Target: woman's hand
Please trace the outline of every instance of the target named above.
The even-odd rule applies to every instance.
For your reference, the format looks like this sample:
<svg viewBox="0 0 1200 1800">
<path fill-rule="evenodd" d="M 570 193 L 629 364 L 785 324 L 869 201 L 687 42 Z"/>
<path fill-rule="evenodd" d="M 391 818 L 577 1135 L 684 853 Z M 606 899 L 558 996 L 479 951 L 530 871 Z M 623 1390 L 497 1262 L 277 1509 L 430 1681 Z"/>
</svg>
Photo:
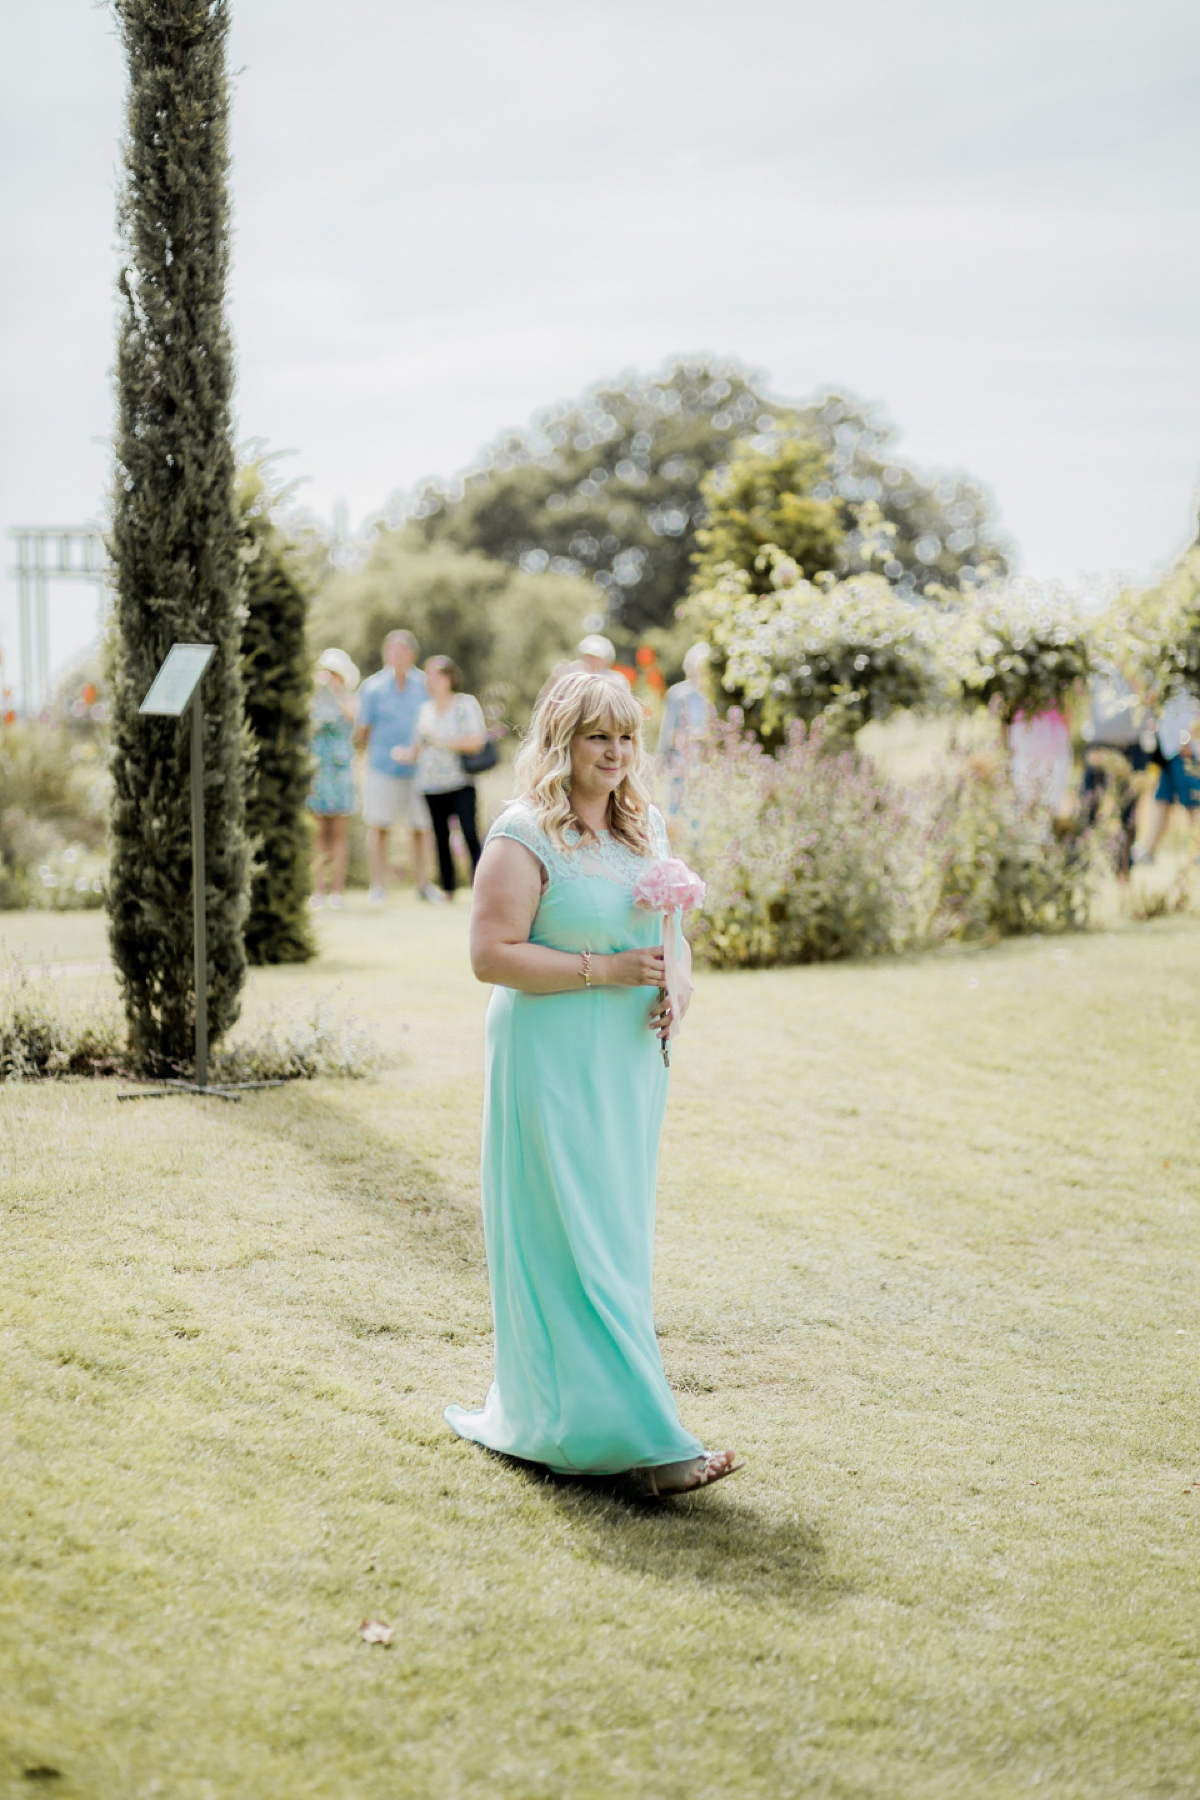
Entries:
<svg viewBox="0 0 1200 1800">
<path fill-rule="evenodd" d="M 410 746 L 394 746 L 391 752 L 392 759 L 398 763 L 408 764 L 415 763 L 418 757 L 420 747 L 418 742 Z"/>
<path fill-rule="evenodd" d="M 672 1009 L 664 992 L 661 990 L 650 1011 L 649 1018 L 649 1028 L 658 1036 L 661 1044 L 666 1041 L 672 1022 Z"/>
<path fill-rule="evenodd" d="M 661 945 L 651 948 L 626 950 L 593 959 L 593 968 L 597 962 L 601 965 L 600 973 L 604 984 L 626 987 L 661 987 L 665 980 L 663 951 Z"/>
</svg>

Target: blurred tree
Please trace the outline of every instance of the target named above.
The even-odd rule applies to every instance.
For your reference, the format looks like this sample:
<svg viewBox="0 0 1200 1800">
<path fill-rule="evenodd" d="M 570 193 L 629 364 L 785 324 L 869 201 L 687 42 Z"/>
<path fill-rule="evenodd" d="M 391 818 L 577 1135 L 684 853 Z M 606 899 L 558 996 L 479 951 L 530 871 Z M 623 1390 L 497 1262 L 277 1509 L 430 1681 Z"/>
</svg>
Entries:
<svg viewBox="0 0 1200 1800">
<path fill-rule="evenodd" d="M 162 660 L 174 641 L 210 642 L 217 650 L 203 683 L 206 868 L 209 1035 L 214 1041 L 237 1017 L 243 979 L 248 863 L 244 818 L 241 640 L 243 596 L 230 424 L 233 359 L 223 306 L 229 254 L 226 44 L 229 11 L 225 0 L 113 0 L 129 71 L 120 225 L 124 252 L 117 358 L 118 417 L 111 545 L 115 568 L 109 911 L 112 950 L 123 992 L 132 1052 L 141 1066 L 159 1073 L 191 1063 L 194 1039 L 189 720 L 140 717 L 138 709 Z"/>
<path fill-rule="evenodd" d="M 313 671 L 306 633 L 310 593 L 300 554 L 272 517 L 283 495 L 269 487 L 264 459 L 257 458 L 241 470 L 238 494 L 247 606 L 241 641 L 246 718 L 250 739 L 246 778 L 246 828 L 253 854 L 245 943 L 248 959 L 256 965 L 309 961 L 315 953 L 309 914 L 312 842 L 305 806 L 313 771 L 309 745 Z"/>
<path fill-rule="evenodd" d="M 811 467 L 811 498 L 838 506 L 843 531 L 851 531 L 859 505 L 873 502 L 895 529 L 888 579 L 914 594 L 936 583 L 952 586 L 1007 567 L 1004 551 L 992 532 L 990 504 L 982 489 L 963 477 L 924 478 L 892 454 L 893 429 L 873 410 L 833 393 L 801 405 L 771 399 L 757 379 L 729 360 L 675 360 L 657 378 L 630 375 L 538 416 L 531 430 L 506 433 L 485 456 L 480 467 L 455 483 L 428 482 L 392 511 L 394 524 L 407 517 L 425 538 L 539 571 L 590 576 L 613 634 L 626 649 L 653 628 L 670 628 L 689 585 L 697 530 L 706 521 L 701 485 L 706 475 L 728 463 L 738 441 L 796 432 L 809 436 L 827 458 L 824 468 Z"/>
<path fill-rule="evenodd" d="M 693 590 L 708 589 L 724 567 L 741 569 L 752 575 L 761 570 L 763 553 L 769 545 L 793 563 L 800 574 L 810 577 L 840 568 L 845 541 L 844 510 L 835 499 L 814 499 L 812 490 L 822 483 L 827 471 L 827 455 L 813 438 L 797 431 L 772 436 L 763 448 L 746 441 L 735 448 L 729 464 L 706 477 L 700 488 L 707 523 L 697 529 Z"/>
<path fill-rule="evenodd" d="M 378 529 L 364 565 L 356 571 L 335 571 L 326 579 L 311 615 L 310 641 L 317 652 L 333 644 L 347 651 L 366 674 L 380 667 L 382 639 L 388 630 L 401 627 L 414 631 L 424 656 L 435 653 L 450 655 L 463 672 L 465 688 L 483 699 L 491 715 L 519 727 L 525 724 L 537 693 L 556 663 L 573 657 L 590 608 L 596 605 L 594 588 L 574 576 L 548 572 L 533 574 L 476 551 L 461 551 L 451 542 L 430 542 L 411 526 L 400 530 Z"/>
</svg>

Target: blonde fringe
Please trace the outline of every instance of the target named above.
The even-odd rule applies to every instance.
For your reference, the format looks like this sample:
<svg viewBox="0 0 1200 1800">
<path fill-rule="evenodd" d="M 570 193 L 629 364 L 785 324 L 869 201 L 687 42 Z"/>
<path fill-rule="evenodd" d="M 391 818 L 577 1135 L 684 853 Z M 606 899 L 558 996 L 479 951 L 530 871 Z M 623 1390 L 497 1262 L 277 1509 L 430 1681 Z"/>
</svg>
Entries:
<svg viewBox="0 0 1200 1800">
<path fill-rule="evenodd" d="M 539 826 L 559 849 L 569 849 L 565 834 L 572 826 L 584 840 L 593 835 L 572 810 L 569 794 L 572 738 L 600 727 L 630 733 L 634 741 L 634 759 L 629 772 L 610 798 L 608 828 L 612 836 L 641 856 L 651 851 L 648 816 L 649 794 L 645 784 L 644 719 L 642 709 L 623 679 L 581 671 L 568 673 L 556 678 L 540 697 L 515 766 L 518 793 L 531 807 Z"/>
</svg>

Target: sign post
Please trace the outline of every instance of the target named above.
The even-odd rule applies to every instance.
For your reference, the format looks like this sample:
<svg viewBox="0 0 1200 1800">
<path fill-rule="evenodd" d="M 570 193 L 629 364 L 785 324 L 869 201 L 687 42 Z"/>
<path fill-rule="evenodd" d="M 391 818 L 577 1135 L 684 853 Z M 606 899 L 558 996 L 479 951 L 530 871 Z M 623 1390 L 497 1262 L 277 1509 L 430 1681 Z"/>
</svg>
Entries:
<svg viewBox="0 0 1200 1800">
<path fill-rule="evenodd" d="M 282 1078 L 209 1086 L 208 1081 L 208 1049 L 203 762 L 203 721 L 200 684 L 217 648 L 211 644 L 173 644 L 138 711 L 142 714 L 179 718 L 190 705 L 190 778 L 192 825 L 195 1015 L 195 1081 L 169 1080 L 161 1085 L 118 1094 L 118 1099 L 166 1097 L 173 1093 L 194 1093 L 236 1102 L 241 1099 L 241 1091 L 286 1085 Z"/>
<path fill-rule="evenodd" d="M 138 711 L 144 715 L 179 717 L 191 706 L 190 769 L 192 828 L 195 1016 L 195 1079 L 193 1084 L 171 1083 L 172 1087 L 193 1087 L 195 1091 L 217 1093 L 223 1098 L 233 1097 L 217 1089 L 209 1090 L 207 1080 L 208 1043 L 203 770 L 203 719 L 201 703 L 201 681 L 215 653 L 214 645 L 177 643 L 172 646 Z"/>
</svg>

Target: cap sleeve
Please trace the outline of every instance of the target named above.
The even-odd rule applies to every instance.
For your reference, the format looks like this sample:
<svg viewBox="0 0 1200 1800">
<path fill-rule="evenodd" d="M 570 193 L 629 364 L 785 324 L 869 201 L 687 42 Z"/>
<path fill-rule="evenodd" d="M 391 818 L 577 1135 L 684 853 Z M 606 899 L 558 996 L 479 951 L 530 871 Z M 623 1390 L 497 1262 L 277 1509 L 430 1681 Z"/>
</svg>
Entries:
<svg viewBox="0 0 1200 1800">
<path fill-rule="evenodd" d="M 547 842 L 544 834 L 537 825 L 528 806 L 519 801 L 510 805 L 495 821 L 488 834 L 488 841 L 494 838 L 509 838 L 523 845 L 540 861 L 548 874 L 550 861 Z"/>
</svg>

